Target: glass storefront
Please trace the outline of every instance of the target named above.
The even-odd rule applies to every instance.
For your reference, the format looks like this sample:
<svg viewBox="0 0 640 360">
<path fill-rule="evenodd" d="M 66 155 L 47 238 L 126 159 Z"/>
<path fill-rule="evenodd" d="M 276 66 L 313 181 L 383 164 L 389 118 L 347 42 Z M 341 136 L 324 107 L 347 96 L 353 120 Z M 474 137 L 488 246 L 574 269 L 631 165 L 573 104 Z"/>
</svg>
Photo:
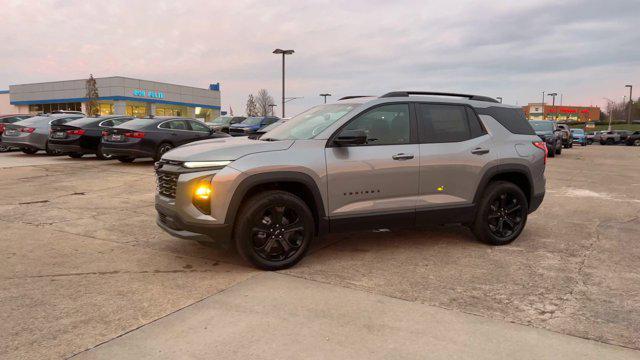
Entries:
<svg viewBox="0 0 640 360">
<path fill-rule="evenodd" d="M 70 103 L 63 103 L 41 104 L 33 104 L 29 105 L 29 113 L 51 113 L 55 111 L 61 111 L 59 110 L 68 111 L 82 111 L 82 107 L 80 102 L 74 102 Z"/>
<path fill-rule="evenodd" d="M 111 103 L 99 103 L 99 114 L 102 116 L 109 115 L 113 115 L 114 113 L 114 105 Z"/>
<path fill-rule="evenodd" d="M 140 118 L 141 117 L 145 117 L 149 115 L 149 108 L 150 108 L 149 104 L 143 103 L 134 103 L 128 102 L 126 106 L 126 115 Z"/>
<path fill-rule="evenodd" d="M 174 116 L 183 117 L 187 115 L 187 107 L 181 106 L 166 105 L 162 105 L 158 104 L 156 107 L 156 116 Z"/>
</svg>

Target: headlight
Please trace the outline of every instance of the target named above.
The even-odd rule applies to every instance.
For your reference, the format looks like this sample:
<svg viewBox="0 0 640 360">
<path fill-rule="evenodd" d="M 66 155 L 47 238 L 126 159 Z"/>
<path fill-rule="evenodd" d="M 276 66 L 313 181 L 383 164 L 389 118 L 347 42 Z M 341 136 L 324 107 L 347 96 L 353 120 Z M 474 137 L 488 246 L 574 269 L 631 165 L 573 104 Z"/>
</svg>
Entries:
<svg viewBox="0 0 640 360">
<path fill-rule="evenodd" d="M 194 162 L 185 162 L 183 165 L 184 167 L 192 169 L 195 168 L 222 168 L 231 163 L 231 161 L 196 161 Z"/>
<path fill-rule="evenodd" d="M 211 183 L 212 179 L 212 176 L 209 176 L 198 181 L 193 191 L 192 197 L 192 201 L 193 205 L 197 208 L 204 214 L 210 215 L 211 211 L 211 198 L 214 190 Z"/>
</svg>

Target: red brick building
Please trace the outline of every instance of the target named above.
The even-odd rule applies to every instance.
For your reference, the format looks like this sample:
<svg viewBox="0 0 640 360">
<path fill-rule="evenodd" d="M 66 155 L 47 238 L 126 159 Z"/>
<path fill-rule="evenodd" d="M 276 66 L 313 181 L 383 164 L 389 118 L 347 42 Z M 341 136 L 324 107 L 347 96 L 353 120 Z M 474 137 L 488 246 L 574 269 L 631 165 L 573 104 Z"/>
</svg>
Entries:
<svg viewBox="0 0 640 360">
<path fill-rule="evenodd" d="M 548 104 L 535 103 L 531 103 L 523 107 L 526 117 L 530 120 L 554 119 L 560 121 L 592 122 L 600 120 L 600 108 L 591 106 L 575 106 L 557 105 L 553 106 Z"/>
</svg>

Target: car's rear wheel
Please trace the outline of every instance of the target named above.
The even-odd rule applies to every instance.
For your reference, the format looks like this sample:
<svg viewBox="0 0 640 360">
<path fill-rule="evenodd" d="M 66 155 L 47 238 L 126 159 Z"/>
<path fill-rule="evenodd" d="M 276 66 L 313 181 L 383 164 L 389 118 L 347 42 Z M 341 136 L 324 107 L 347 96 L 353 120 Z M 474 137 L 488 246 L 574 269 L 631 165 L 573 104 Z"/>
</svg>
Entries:
<svg viewBox="0 0 640 360">
<path fill-rule="evenodd" d="M 561 143 L 560 146 L 556 146 L 556 150 L 555 153 L 556 155 L 560 155 L 562 151 L 563 146 L 562 145 Z"/>
<path fill-rule="evenodd" d="M 26 154 L 32 155 L 37 153 L 38 151 L 37 149 L 33 148 L 22 148 L 21 151 Z"/>
<path fill-rule="evenodd" d="M 512 183 L 503 181 L 497 181 L 489 184 L 479 204 L 475 220 L 471 227 L 472 231 L 478 240 L 491 245 L 505 245 L 515 240 L 521 233 L 526 223 L 528 212 L 528 204 L 527 199 L 523 192 L 519 187 Z"/>
<path fill-rule="evenodd" d="M 123 163 L 132 163 L 135 159 L 136 158 L 130 157 L 118 157 L 118 160 Z"/>
<path fill-rule="evenodd" d="M 110 154 L 106 154 L 103 152 L 103 148 L 101 144 L 100 144 L 97 149 L 96 154 L 97 158 L 101 160 L 106 160 L 113 159 L 114 156 Z"/>
<path fill-rule="evenodd" d="M 547 152 L 547 156 L 550 157 L 555 157 L 556 149 L 556 145 L 555 143 L 552 147 L 548 147 Z"/>
<path fill-rule="evenodd" d="M 67 155 L 69 156 L 69 157 L 77 159 L 83 157 L 84 154 L 80 153 L 71 153 Z"/>
<path fill-rule="evenodd" d="M 606 140 L 606 144 L 609 145 L 613 145 L 615 143 L 614 139 L 610 138 Z"/>
<path fill-rule="evenodd" d="M 633 143 L 634 146 L 640 146 L 640 139 L 636 139 Z"/>
<path fill-rule="evenodd" d="M 48 144 L 49 143 L 45 144 L 45 151 L 47 155 L 54 156 L 62 154 L 58 151 L 50 148 Z"/>
<path fill-rule="evenodd" d="M 164 154 L 174 148 L 170 143 L 163 143 L 159 145 L 156 152 L 156 156 L 154 158 L 155 161 L 159 161 Z"/>
<path fill-rule="evenodd" d="M 260 269 L 269 270 L 276 270 L 291 267 L 303 258 L 314 235 L 314 221 L 312 213 L 306 204 L 298 197 L 290 193 L 282 191 L 266 191 L 255 196 L 245 202 L 237 217 L 238 220 L 235 227 L 234 238 L 237 250 L 242 257 Z"/>
</svg>

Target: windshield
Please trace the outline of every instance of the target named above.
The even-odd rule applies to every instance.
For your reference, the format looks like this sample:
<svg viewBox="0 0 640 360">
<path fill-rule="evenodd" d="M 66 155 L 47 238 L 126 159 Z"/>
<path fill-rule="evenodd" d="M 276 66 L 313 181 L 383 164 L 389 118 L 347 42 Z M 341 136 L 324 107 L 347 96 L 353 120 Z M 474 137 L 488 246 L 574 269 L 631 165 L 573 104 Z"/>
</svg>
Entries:
<svg viewBox="0 0 640 360">
<path fill-rule="evenodd" d="M 224 116 L 219 116 L 211 122 L 211 124 L 216 125 L 222 125 L 229 124 L 230 120 L 231 122 L 232 117 Z"/>
<path fill-rule="evenodd" d="M 240 124 L 248 126 L 252 126 L 259 125 L 263 119 L 262 117 L 249 117 L 240 123 Z"/>
<path fill-rule="evenodd" d="M 582 129 L 571 129 L 571 132 L 577 134 L 584 134 L 584 130 Z"/>
<path fill-rule="evenodd" d="M 320 105 L 312 108 L 302 113 L 295 116 L 285 123 L 277 127 L 268 133 L 264 140 L 300 140 L 313 138 L 355 108 L 360 104 L 330 104 L 328 105 Z"/>
<path fill-rule="evenodd" d="M 265 127 L 260 130 L 261 132 L 265 133 L 272 130 L 286 122 L 288 120 L 279 120 Z"/>
<path fill-rule="evenodd" d="M 535 131 L 553 132 L 553 122 L 545 121 L 530 121 L 531 126 L 533 127 Z"/>
</svg>

